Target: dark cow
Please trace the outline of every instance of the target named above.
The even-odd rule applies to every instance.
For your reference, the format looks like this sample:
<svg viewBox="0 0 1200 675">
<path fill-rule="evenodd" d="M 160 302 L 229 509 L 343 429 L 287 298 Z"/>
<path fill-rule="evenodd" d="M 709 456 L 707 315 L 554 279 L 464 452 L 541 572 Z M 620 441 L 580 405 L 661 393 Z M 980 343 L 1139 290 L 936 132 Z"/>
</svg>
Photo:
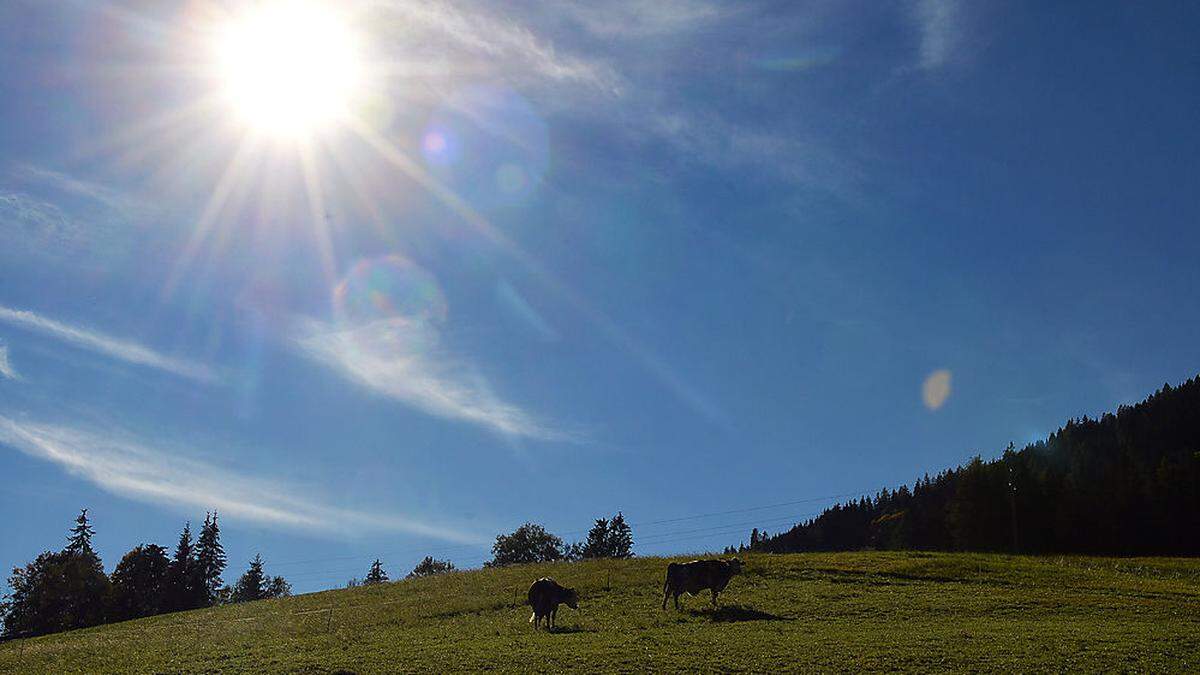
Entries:
<svg viewBox="0 0 1200 675">
<path fill-rule="evenodd" d="M 711 590 L 712 602 L 715 608 L 718 594 L 725 589 L 733 575 L 740 573 L 743 562 L 736 558 L 728 560 L 701 560 L 684 563 L 670 563 L 667 570 L 662 608 L 666 610 L 668 598 L 673 596 L 676 610 L 680 608 L 679 597 L 683 592 L 694 595 L 705 589 Z"/>
<path fill-rule="evenodd" d="M 564 603 L 573 609 L 578 609 L 578 595 L 575 589 L 562 587 L 551 578 L 541 578 L 533 583 L 528 592 L 528 604 L 534 609 L 529 621 L 533 623 L 536 631 L 542 618 L 546 617 L 546 625 L 548 630 L 553 630 L 559 604 Z"/>
</svg>

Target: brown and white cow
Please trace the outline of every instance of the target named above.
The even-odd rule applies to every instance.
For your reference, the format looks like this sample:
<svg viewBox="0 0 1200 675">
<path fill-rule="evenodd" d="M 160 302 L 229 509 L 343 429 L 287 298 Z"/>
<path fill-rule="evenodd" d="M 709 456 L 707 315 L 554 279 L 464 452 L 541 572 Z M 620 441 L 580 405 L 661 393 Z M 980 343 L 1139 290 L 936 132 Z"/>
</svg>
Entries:
<svg viewBox="0 0 1200 675">
<path fill-rule="evenodd" d="M 684 593 L 695 595 L 706 588 L 711 591 L 712 602 L 715 608 L 718 594 L 725 589 L 732 577 L 741 571 L 742 563 L 738 558 L 726 560 L 699 560 L 686 563 L 672 563 L 668 565 L 664 590 L 662 609 L 666 610 L 668 597 L 674 597 L 675 608 L 680 609 L 679 596 Z"/>
<path fill-rule="evenodd" d="M 546 620 L 546 628 L 553 631 L 558 605 L 564 603 L 573 609 L 578 609 L 578 594 L 575 589 L 561 586 L 551 578 L 541 578 L 534 582 L 529 589 L 527 603 L 533 608 L 533 612 L 529 620 L 536 631 L 543 616 Z"/>
</svg>

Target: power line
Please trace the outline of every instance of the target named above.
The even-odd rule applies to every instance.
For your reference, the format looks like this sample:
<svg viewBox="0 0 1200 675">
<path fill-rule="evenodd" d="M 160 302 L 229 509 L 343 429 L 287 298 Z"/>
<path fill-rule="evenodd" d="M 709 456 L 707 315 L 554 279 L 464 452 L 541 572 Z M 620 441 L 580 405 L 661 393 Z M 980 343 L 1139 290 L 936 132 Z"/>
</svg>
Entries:
<svg viewBox="0 0 1200 675">
<path fill-rule="evenodd" d="M 722 536 L 727 536 L 742 531 L 749 526 L 757 526 L 795 523 L 820 512 L 809 512 L 787 516 L 770 518 L 765 521 L 760 520 L 721 524 L 702 528 L 658 533 L 636 538 L 636 546 L 650 546 Z M 343 578 L 349 575 L 354 575 L 358 568 L 340 568 L 336 570 L 315 570 L 291 575 L 292 580 L 303 580 L 313 582 L 326 579 Z M 469 565 L 482 563 L 491 559 L 490 554 L 480 557 L 474 556 L 465 560 L 460 560 L 459 565 L 466 569 Z"/>
<path fill-rule="evenodd" d="M 643 526 L 675 522 L 700 518 L 749 512 L 769 509 L 833 499 L 862 494 L 861 492 L 853 492 L 836 495 L 825 496 L 761 506 L 695 515 L 633 524 L 635 526 Z"/>
<path fill-rule="evenodd" d="M 489 544 L 461 544 L 438 547 L 432 549 L 426 548 L 415 554 L 411 549 L 397 549 L 380 551 L 372 554 L 337 556 L 329 556 L 304 560 L 296 560 L 272 563 L 273 568 L 325 562 L 381 559 L 386 556 L 413 555 L 427 555 L 471 548 L 482 549 L 490 548 Z M 648 527 L 692 520 L 766 510 L 866 494 L 865 490 L 839 494 L 816 497 L 718 512 L 704 513 L 637 523 L 630 523 L 630 527 Z M 588 533 L 589 529 L 561 532 L 561 537 Z"/>
</svg>

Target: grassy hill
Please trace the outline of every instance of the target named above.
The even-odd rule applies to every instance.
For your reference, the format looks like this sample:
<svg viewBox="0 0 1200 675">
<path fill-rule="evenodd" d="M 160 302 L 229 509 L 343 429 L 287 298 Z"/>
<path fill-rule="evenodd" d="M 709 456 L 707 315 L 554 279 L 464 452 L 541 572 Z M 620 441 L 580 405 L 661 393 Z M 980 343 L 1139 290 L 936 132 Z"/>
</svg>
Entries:
<svg viewBox="0 0 1200 675">
<path fill-rule="evenodd" d="M 567 669 L 609 670 L 958 669 L 1197 671 L 1200 667 L 1200 560 L 1151 558 L 1014 557 L 979 554 L 867 552 L 750 556 L 745 573 L 734 579 L 715 613 L 702 597 L 687 598 L 683 612 L 659 609 L 666 558 L 539 565 L 480 571 L 161 616 L 0 645 L 0 672 L 348 672 Z M 532 632 L 523 598 L 529 583 L 543 574 L 580 589 L 582 610 L 560 609 L 558 633 Z"/>
</svg>

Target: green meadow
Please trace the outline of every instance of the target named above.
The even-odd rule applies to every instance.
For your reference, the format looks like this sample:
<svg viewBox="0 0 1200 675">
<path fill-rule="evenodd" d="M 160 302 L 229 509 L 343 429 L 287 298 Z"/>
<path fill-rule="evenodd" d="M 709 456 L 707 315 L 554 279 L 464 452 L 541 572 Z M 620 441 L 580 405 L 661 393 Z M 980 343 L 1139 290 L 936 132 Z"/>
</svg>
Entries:
<svg viewBox="0 0 1200 675">
<path fill-rule="evenodd" d="M 905 552 L 749 555 L 744 573 L 734 578 L 715 611 L 706 597 L 685 597 L 683 611 L 660 609 L 665 558 L 645 558 L 536 565 L 483 570 L 174 614 L 0 644 L 0 670 L 7 672 L 248 672 L 342 673 L 567 670 L 610 671 L 949 670 L 1200 671 L 1200 559 L 1037 557 Z M 523 600 L 529 583 L 546 575 L 580 591 L 580 611 L 561 607 L 557 632 L 534 632 Z"/>
</svg>

